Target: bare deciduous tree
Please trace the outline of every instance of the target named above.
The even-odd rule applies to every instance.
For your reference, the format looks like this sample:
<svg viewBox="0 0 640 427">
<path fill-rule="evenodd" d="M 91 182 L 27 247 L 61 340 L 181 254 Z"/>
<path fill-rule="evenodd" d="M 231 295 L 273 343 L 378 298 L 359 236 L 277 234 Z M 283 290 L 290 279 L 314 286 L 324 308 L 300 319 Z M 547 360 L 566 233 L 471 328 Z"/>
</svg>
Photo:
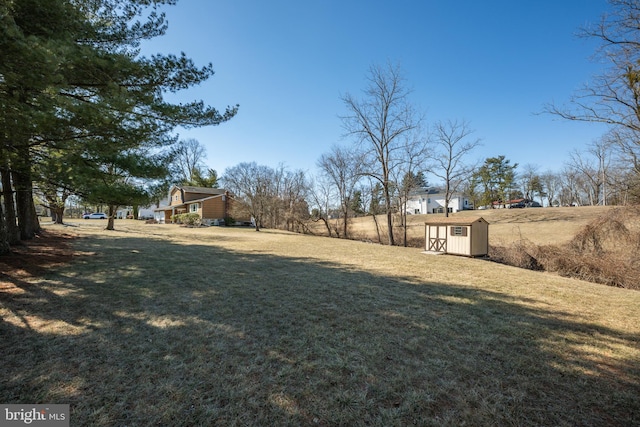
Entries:
<svg viewBox="0 0 640 427">
<path fill-rule="evenodd" d="M 201 171 L 204 166 L 204 161 L 206 158 L 206 149 L 202 146 L 198 140 L 190 138 L 179 142 L 175 150 L 174 159 L 174 163 L 176 171 L 179 175 L 178 178 L 182 183 L 191 184 L 196 180 L 197 176 Z"/>
<path fill-rule="evenodd" d="M 244 162 L 232 167 L 226 169 L 223 178 L 224 186 L 237 196 L 236 203 L 234 203 L 234 210 L 236 214 L 247 215 L 253 217 L 256 232 L 260 231 L 268 203 L 271 196 L 270 186 L 273 180 L 273 172 L 269 167 L 258 165 L 254 162 L 248 163 Z"/>
<path fill-rule="evenodd" d="M 640 130 L 640 3 L 636 0 L 608 0 L 612 7 L 612 12 L 604 15 L 599 23 L 582 29 L 581 35 L 588 38 L 595 38 L 601 43 L 596 55 L 610 64 L 607 70 L 593 78 L 590 84 L 585 85 L 571 100 L 572 108 L 561 108 L 555 105 L 548 106 L 547 110 L 566 119 L 611 124 L 636 131 Z"/>
<path fill-rule="evenodd" d="M 245 162 L 226 169 L 222 180 L 225 186 L 237 196 L 232 214 L 254 217 L 256 231 L 263 227 L 282 228 L 293 231 L 299 231 L 303 227 L 303 222 L 309 218 L 309 207 L 306 199 L 309 191 L 309 186 L 304 172 L 300 170 L 290 171 L 283 165 L 279 165 L 276 169 L 266 166 Z"/>
<path fill-rule="evenodd" d="M 604 15 L 599 23 L 582 29 L 582 36 L 589 38 L 596 39 L 600 44 L 596 57 L 609 64 L 608 69 L 593 77 L 590 83 L 586 85 L 570 99 L 570 107 L 561 107 L 554 105 L 547 106 L 546 111 L 569 120 L 609 124 L 612 132 L 616 133 L 617 144 L 621 151 L 636 167 L 631 170 L 636 177 L 640 177 L 638 158 L 640 150 L 640 4 L 637 0 L 608 0 L 612 11 Z M 612 146 L 606 147 L 611 150 Z"/>
<path fill-rule="evenodd" d="M 287 231 L 301 231 L 305 222 L 309 217 L 309 208 L 307 200 L 309 189 L 309 185 L 305 173 L 300 169 L 295 171 L 285 171 L 279 196 L 284 212 L 284 222 L 282 225 Z"/>
<path fill-rule="evenodd" d="M 522 193 L 525 199 L 531 200 L 535 200 L 535 196 L 538 195 L 540 199 L 540 203 L 543 204 L 544 189 L 540 174 L 538 172 L 538 165 L 526 164 L 522 168 L 522 172 L 519 173 L 519 179 Z"/>
<path fill-rule="evenodd" d="M 431 173 L 437 177 L 443 180 L 445 187 L 445 207 L 444 205 L 445 216 L 449 216 L 448 207 L 453 194 L 460 190 L 464 182 L 469 180 L 477 165 L 468 165 L 464 163 L 465 157 L 481 143 L 480 139 L 470 139 L 471 135 L 474 131 L 470 127 L 468 122 L 464 121 L 447 121 L 445 122 L 437 122 L 434 127 L 434 132 L 432 136 L 432 141 L 435 146 L 430 158 L 434 165 L 430 168 Z"/>
<path fill-rule="evenodd" d="M 410 91 L 406 86 L 399 67 L 388 64 L 386 66 L 372 65 L 367 76 L 368 85 L 364 92 L 364 97 L 360 99 L 348 94 L 342 98 L 347 109 L 347 113 L 342 119 L 347 134 L 355 138 L 365 157 L 364 165 L 367 167 L 364 173 L 380 183 L 383 191 L 388 230 L 388 244 L 394 244 L 392 215 L 394 211 L 392 201 L 394 184 L 392 178 L 393 171 L 402 161 L 402 151 L 412 133 L 418 125 L 420 121 L 409 99 Z"/>
<path fill-rule="evenodd" d="M 310 199 L 312 203 L 311 210 L 311 218 L 313 222 L 321 221 L 323 222 L 327 230 L 329 237 L 333 237 L 333 232 L 329 223 L 329 213 L 332 208 L 331 202 L 334 197 L 333 193 L 335 192 L 334 186 L 330 179 L 325 174 L 320 174 L 314 179 L 313 184 L 310 190 Z"/>
<path fill-rule="evenodd" d="M 586 192 L 588 196 L 590 205 L 607 204 L 607 178 L 611 160 L 609 142 L 603 139 L 590 144 L 585 152 L 581 152 L 576 150 L 570 154 L 570 161 L 568 166 L 581 174 L 584 181 L 587 185 Z"/>
<path fill-rule="evenodd" d="M 401 225 L 403 233 L 403 245 L 407 247 L 407 204 L 412 192 L 421 186 L 426 185 L 424 174 L 425 164 L 428 153 L 428 138 L 424 137 L 417 127 L 416 130 L 406 137 L 406 142 L 398 152 L 400 154 L 398 166 L 392 170 L 396 188 L 401 221 Z"/>
<path fill-rule="evenodd" d="M 544 193 L 547 200 L 547 204 L 549 207 L 553 206 L 556 202 L 556 198 L 561 188 L 561 179 L 559 174 L 549 171 L 547 171 L 540 175 L 540 180 L 544 189 Z"/>
<path fill-rule="evenodd" d="M 318 160 L 317 164 L 323 174 L 328 178 L 335 188 L 339 201 L 342 223 L 342 238 L 348 238 L 348 221 L 351 214 L 353 197 L 356 190 L 356 185 L 362 176 L 363 164 L 361 156 L 352 150 L 342 147 L 334 145 L 329 153 L 323 154 Z"/>
</svg>

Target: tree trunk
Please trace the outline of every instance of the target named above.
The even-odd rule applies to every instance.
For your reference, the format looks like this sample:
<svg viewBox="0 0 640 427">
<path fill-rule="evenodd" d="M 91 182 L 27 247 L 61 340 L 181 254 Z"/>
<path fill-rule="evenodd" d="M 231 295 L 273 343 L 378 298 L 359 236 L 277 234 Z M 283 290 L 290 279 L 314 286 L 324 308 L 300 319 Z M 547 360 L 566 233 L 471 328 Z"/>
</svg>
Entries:
<svg viewBox="0 0 640 427">
<path fill-rule="evenodd" d="M 55 220 L 54 220 L 56 224 L 63 224 L 63 222 L 64 206 L 61 207 L 57 205 L 53 205 L 50 209 L 55 217 Z"/>
<path fill-rule="evenodd" d="M 6 238 L 10 245 L 14 245 L 20 243 L 20 231 L 17 225 L 17 221 L 13 193 L 13 189 L 10 172 L 7 161 L 5 159 L 0 172 L 3 191 L 5 216 L 6 220 L 5 222 Z"/>
<path fill-rule="evenodd" d="M 348 237 L 348 208 L 345 202 L 345 204 L 343 212 L 343 238 L 347 239 Z"/>
<path fill-rule="evenodd" d="M 382 243 L 381 238 L 379 225 L 377 219 L 376 214 L 374 214 L 372 215 L 376 230 L 378 241 L 378 243 Z"/>
<path fill-rule="evenodd" d="M 114 229 L 114 220 L 117 210 L 118 206 L 116 205 L 109 205 L 108 208 L 108 220 L 106 230 L 110 230 L 113 231 Z"/>
<path fill-rule="evenodd" d="M 387 213 L 388 236 L 389 245 L 393 246 L 395 243 L 393 233 L 393 228 L 392 213 L 390 209 L 389 209 Z"/>
<path fill-rule="evenodd" d="M 53 222 L 57 224 L 63 224 L 63 216 L 64 214 L 66 197 L 62 196 L 62 200 L 58 200 L 57 198 L 50 195 L 46 195 L 45 197 L 47 201 L 47 205 L 45 207 L 51 211 L 51 217 Z"/>
<path fill-rule="evenodd" d="M 329 223 L 327 219 L 322 216 L 321 215 L 320 220 L 322 220 L 328 233 L 328 237 L 333 237 L 332 234 L 331 228 Z"/>
<path fill-rule="evenodd" d="M 39 222 L 38 221 L 33 200 L 31 173 L 27 165 L 11 172 L 16 193 L 16 210 L 18 221 L 18 226 L 21 240 L 28 240 L 33 239 L 40 230 Z"/>
<path fill-rule="evenodd" d="M 451 197 L 450 185 L 448 180 L 447 179 L 445 190 L 445 204 L 444 209 L 445 217 L 449 217 L 449 205 Z"/>
<path fill-rule="evenodd" d="M 403 246 L 406 247 L 407 247 L 407 216 L 406 211 L 402 214 L 403 230 Z"/>
<path fill-rule="evenodd" d="M 3 212 L 2 205 L 0 202 L 0 255 L 4 255 L 11 252 L 6 227 Z"/>
</svg>

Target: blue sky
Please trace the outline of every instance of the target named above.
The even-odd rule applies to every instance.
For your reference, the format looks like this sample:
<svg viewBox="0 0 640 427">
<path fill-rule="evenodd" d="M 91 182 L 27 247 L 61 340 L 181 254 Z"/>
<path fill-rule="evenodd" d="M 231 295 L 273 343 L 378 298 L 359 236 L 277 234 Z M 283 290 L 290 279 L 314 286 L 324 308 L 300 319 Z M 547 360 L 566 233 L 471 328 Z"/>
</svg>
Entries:
<svg viewBox="0 0 640 427">
<path fill-rule="evenodd" d="M 547 103 L 563 104 L 603 66 L 592 59 L 597 43 L 576 36 L 579 27 L 596 22 L 609 9 L 606 0 L 314 0 L 182 0 L 166 10 L 169 26 L 167 35 L 144 44 L 143 54 L 184 52 L 198 64 L 212 63 L 217 74 L 204 84 L 167 98 L 174 101 L 198 99 L 221 110 L 228 105 L 240 104 L 239 115 L 221 126 L 180 131 L 180 138 L 195 138 L 207 148 L 207 165 L 222 174 L 226 168 L 248 161 L 274 167 L 281 163 L 291 169 L 301 169 L 314 175 L 318 158 L 334 144 L 348 144 L 339 116 L 346 112 L 340 97 L 347 93 L 360 96 L 370 64 L 399 63 L 412 90 L 412 103 L 424 112 L 427 125 L 438 120 L 467 120 L 483 144 L 470 155 L 469 160 L 481 160 L 490 156 L 505 155 L 513 163 L 537 165 L 542 170 L 559 171 L 571 151 L 582 148 L 605 133 L 602 125 L 569 122 L 548 114 L 539 114 Z"/>
</svg>

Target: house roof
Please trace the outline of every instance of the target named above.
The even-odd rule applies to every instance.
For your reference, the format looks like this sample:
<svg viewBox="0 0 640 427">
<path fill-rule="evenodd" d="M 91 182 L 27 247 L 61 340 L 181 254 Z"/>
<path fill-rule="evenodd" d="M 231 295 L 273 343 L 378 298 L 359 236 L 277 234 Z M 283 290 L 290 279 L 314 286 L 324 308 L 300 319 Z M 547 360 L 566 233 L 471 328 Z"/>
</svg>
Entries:
<svg viewBox="0 0 640 427">
<path fill-rule="evenodd" d="M 504 201 L 500 201 L 500 200 L 492 202 L 492 205 L 514 204 L 523 203 L 535 203 L 535 201 L 531 199 L 523 198 L 517 198 L 519 199 L 515 199 Z"/>
<path fill-rule="evenodd" d="M 428 225 L 430 224 L 445 225 L 470 225 L 476 222 L 482 222 L 489 224 L 484 218 L 476 216 L 464 216 L 456 217 L 458 216 L 451 217 L 439 216 L 435 216 L 424 223 Z"/>
<path fill-rule="evenodd" d="M 412 196 L 420 196 L 437 194 L 444 193 L 444 190 L 443 190 L 436 188 L 419 188 L 412 190 L 409 194 Z"/>
<path fill-rule="evenodd" d="M 188 205 L 195 203 L 203 202 L 203 201 L 223 196 L 225 194 L 217 194 L 206 197 L 192 200 L 179 204 L 167 206 L 162 206 L 158 208 L 155 209 L 155 211 L 165 211 L 170 210 L 181 207 L 185 207 Z M 199 187 L 195 187 L 193 188 L 197 188 Z"/>
<path fill-rule="evenodd" d="M 172 188 L 182 189 L 184 192 L 191 193 L 207 194 L 218 195 L 225 194 L 226 190 L 218 188 L 199 187 L 193 186 L 175 186 Z"/>
<path fill-rule="evenodd" d="M 409 193 L 409 199 L 413 199 L 425 197 L 437 197 L 439 196 L 444 197 L 446 194 L 445 190 L 441 189 L 433 188 L 428 189 L 423 189 L 415 190 Z M 462 197 L 466 197 L 465 193 L 459 192 L 452 192 L 451 195 L 452 198 Z"/>
</svg>

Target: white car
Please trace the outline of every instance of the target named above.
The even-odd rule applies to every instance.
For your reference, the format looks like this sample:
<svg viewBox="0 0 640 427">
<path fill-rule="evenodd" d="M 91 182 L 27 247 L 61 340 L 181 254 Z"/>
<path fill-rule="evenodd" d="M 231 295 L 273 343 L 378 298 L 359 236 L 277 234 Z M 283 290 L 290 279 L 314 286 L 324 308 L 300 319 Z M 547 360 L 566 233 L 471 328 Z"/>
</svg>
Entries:
<svg viewBox="0 0 640 427">
<path fill-rule="evenodd" d="M 83 215 L 83 219 L 107 219 L 107 215 L 104 213 L 92 213 L 90 214 L 85 214 Z"/>
</svg>

